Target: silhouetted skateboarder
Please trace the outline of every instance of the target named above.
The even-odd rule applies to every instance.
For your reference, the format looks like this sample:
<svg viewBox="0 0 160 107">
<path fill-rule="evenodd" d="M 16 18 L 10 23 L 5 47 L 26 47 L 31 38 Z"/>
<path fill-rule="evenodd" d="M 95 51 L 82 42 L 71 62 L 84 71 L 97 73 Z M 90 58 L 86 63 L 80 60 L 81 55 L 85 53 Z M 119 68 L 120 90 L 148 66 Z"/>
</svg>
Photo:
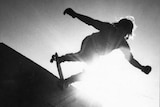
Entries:
<svg viewBox="0 0 160 107">
<path fill-rule="evenodd" d="M 60 62 L 71 61 L 82 61 L 88 63 L 92 61 L 93 59 L 93 57 L 98 57 L 96 56 L 104 55 L 109 53 L 115 49 L 119 49 L 124 53 L 125 57 L 129 62 L 130 64 L 139 69 L 146 74 L 149 74 L 151 70 L 151 67 L 147 65 L 148 66 L 144 66 L 142 65 L 135 59 L 130 51 L 130 49 L 129 45 L 126 40 L 130 38 L 132 35 L 134 27 L 134 23 L 128 18 L 124 18 L 114 23 L 104 22 L 90 18 L 90 17 L 77 13 L 73 10 L 71 8 L 67 8 L 64 12 L 64 15 L 67 14 L 71 16 L 72 18 L 76 18 L 85 23 L 95 28 L 100 31 L 86 37 L 82 42 L 80 51 L 76 53 L 73 53 L 67 54 L 58 58 Z M 65 82 L 68 84 L 79 80 L 78 77 L 83 73 L 79 73 L 79 74 L 71 76 L 70 78 L 65 79 Z"/>
</svg>

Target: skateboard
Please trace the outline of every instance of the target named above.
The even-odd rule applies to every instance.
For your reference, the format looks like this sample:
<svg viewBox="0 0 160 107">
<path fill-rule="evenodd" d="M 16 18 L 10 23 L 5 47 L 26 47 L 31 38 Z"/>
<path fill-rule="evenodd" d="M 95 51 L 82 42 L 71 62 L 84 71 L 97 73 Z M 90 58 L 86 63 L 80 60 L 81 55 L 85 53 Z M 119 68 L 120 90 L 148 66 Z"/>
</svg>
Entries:
<svg viewBox="0 0 160 107">
<path fill-rule="evenodd" d="M 58 59 L 59 58 L 58 53 L 54 53 L 56 54 L 52 55 L 52 57 L 50 61 L 52 64 L 55 59 L 56 63 L 57 69 L 58 70 L 59 78 L 60 80 L 64 80 L 64 79 L 61 67 L 60 63 Z"/>
<path fill-rule="evenodd" d="M 56 60 L 56 64 L 59 76 L 59 81 L 57 83 L 58 87 L 63 90 L 63 89 L 67 87 L 66 83 L 65 85 L 65 80 L 63 74 L 60 63 L 58 53 L 57 52 L 53 55 L 52 56 L 52 57 L 50 61 L 52 64 L 54 60 L 55 62 Z"/>
</svg>

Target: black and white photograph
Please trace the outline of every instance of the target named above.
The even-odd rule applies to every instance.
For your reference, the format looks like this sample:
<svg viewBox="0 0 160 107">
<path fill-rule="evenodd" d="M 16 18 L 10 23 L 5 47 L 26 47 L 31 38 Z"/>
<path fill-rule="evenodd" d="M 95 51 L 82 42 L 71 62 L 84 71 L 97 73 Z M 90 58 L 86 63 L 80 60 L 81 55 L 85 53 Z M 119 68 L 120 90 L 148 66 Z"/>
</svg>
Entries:
<svg viewBox="0 0 160 107">
<path fill-rule="evenodd" d="M 160 53 L 160 0 L 0 0 L 0 107 L 159 107 Z"/>
</svg>

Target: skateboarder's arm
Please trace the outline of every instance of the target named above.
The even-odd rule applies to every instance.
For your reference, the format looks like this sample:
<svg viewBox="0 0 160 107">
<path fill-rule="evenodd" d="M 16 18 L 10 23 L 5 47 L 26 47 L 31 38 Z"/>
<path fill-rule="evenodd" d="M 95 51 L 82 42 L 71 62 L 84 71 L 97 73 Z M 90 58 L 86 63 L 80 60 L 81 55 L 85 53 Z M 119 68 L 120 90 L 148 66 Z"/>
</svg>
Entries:
<svg viewBox="0 0 160 107">
<path fill-rule="evenodd" d="M 120 48 L 123 53 L 124 53 L 125 57 L 129 62 L 130 64 L 139 69 L 143 72 L 147 74 L 149 74 L 151 70 L 151 67 L 149 66 L 144 66 L 142 65 L 135 59 L 130 51 L 130 48 L 127 42 L 125 40 L 122 44 L 122 46 Z"/>
<path fill-rule="evenodd" d="M 123 53 L 125 57 L 129 62 L 131 64 L 135 67 L 141 70 L 142 70 L 144 66 L 143 66 L 134 58 L 132 53 L 130 52 L 130 48 L 128 47 L 122 47 L 120 48 Z"/>
<path fill-rule="evenodd" d="M 87 24 L 90 25 L 99 30 L 103 30 L 104 28 L 104 30 L 109 29 L 107 28 L 111 26 L 112 25 L 106 22 L 104 22 L 97 20 L 96 20 L 90 17 L 80 14 L 77 13 L 76 16 L 78 19 Z"/>
<path fill-rule="evenodd" d="M 104 29 L 105 30 L 109 27 L 111 27 L 111 24 L 106 22 L 101 22 L 103 21 L 96 20 L 90 17 L 77 13 L 71 9 L 69 8 L 65 10 L 64 13 L 65 15 L 67 13 L 68 14 L 74 18 L 77 18 L 83 22 L 94 27 L 99 30 L 103 30 Z"/>
</svg>

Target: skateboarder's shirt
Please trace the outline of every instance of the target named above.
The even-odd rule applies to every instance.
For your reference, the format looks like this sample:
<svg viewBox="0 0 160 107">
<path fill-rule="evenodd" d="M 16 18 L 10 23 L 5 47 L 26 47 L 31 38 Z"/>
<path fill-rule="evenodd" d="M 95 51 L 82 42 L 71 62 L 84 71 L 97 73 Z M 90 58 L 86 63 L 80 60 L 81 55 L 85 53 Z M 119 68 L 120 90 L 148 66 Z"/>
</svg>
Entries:
<svg viewBox="0 0 160 107">
<path fill-rule="evenodd" d="M 120 31 L 116 29 L 113 27 L 110 31 L 106 30 L 108 31 L 102 31 L 94 33 L 86 37 L 87 39 L 88 37 L 88 43 L 89 41 L 92 46 L 93 44 L 92 48 L 94 51 L 96 53 L 100 55 L 103 55 L 109 53 L 113 50 L 119 48 L 123 40 L 124 42 L 125 40 L 126 39 L 122 38 Z"/>
</svg>

